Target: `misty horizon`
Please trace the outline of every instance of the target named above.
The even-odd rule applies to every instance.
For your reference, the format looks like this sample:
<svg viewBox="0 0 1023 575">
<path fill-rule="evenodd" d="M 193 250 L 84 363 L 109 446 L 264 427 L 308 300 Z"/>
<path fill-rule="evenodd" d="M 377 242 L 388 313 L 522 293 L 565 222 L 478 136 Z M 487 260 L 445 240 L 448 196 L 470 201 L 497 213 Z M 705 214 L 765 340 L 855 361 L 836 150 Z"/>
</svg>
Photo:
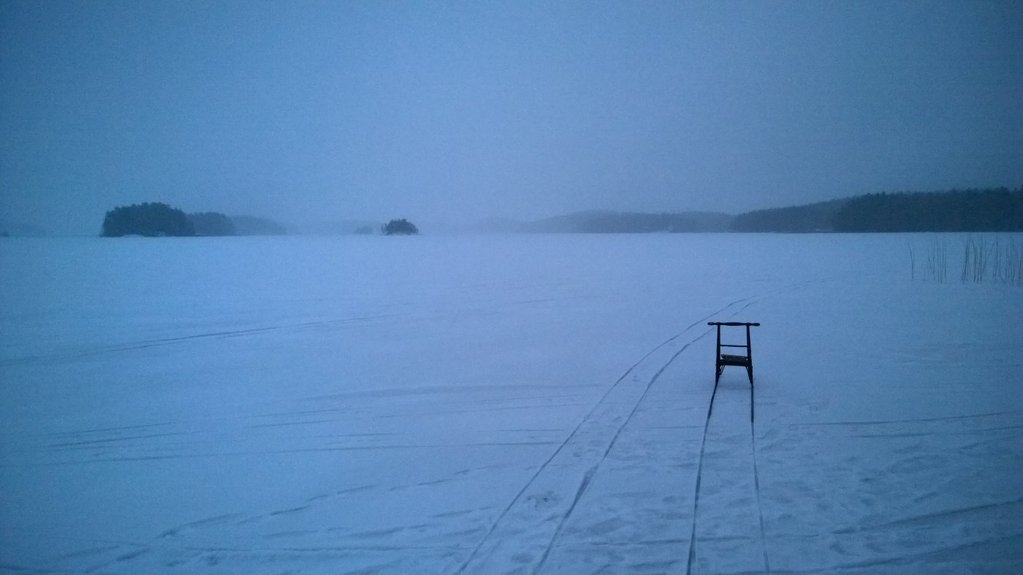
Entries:
<svg viewBox="0 0 1023 575">
<path fill-rule="evenodd" d="M 4 2 L 0 15 L 0 223 L 43 227 L 51 234 L 94 235 L 106 211 L 135 203 L 164 202 L 186 211 L 259 216 L 300 226 L 340 220 L 383 221 L 400 216 L 431 225 L 456 225 L 492 218 L 532 221 L 588 210 L 652 213 L 711 212 L 734 214 L 881 192 L 1017 187 L 1023 180 L 1023 105 L 1023 14 L 1013 2 L 864 4 L 738 3 L 502 3 L 410 4 L 193 2 L 143 3 Z"/>
</svg>

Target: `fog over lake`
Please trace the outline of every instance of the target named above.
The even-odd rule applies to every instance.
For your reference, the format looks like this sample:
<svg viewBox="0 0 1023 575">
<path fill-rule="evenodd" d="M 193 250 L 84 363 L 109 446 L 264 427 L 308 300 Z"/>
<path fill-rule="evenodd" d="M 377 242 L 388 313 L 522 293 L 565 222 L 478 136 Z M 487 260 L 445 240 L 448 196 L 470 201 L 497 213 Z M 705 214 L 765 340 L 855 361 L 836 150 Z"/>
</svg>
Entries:
<svg viewBox="0 0 1023 575">
<path fill-rule="evenodd" d="M 97 234 L 105 211 L 121 205 L 160 200 L 187 211 L 271 217 L 297 229 L 330 230 L 323 222 L 408 217 L 428 228 L 494 217 L 533 220 L 592 208 L 647 212 L 708 211 L 736 213 L 873 192 L 1019 186 L 1023 181 L 1023 65 L 1023 13 L 1016 2 L 801 3 L 797 2 L 466 2 L 442 3 L 319 2 L 5 2 L 0 11 L 0 226 L 34 226 L 52 234 Z"/>
<path fill-rule="evenodd" d="M 0 4 L 0 571 L 23 573 L 469 574 L 482 573 L 1015 573 L 1023 562 L 1023 36 L 1020 2 L 499 1 L 407 2 L 308 0 L 53 1 L 4 0 Z"/>
</svg>

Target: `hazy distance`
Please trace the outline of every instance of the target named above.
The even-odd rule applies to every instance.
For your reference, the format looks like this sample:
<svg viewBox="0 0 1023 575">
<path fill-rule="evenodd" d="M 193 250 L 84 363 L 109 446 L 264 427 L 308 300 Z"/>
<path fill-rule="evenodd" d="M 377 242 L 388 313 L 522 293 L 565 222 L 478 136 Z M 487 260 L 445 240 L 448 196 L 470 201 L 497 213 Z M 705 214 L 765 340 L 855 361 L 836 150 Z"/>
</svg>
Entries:
<svg viewBox="0 0 1023 575">
<path fill-rule="evenodd" d="M 1023 11 L 1018 2 L 191 2 L 4 2 L 0 4 L 0 223 L 36 225 L 56 234 L 96 234 L 105 211 L 119 205 L 161 200 L 184 210 L 258 215 L 292 224 L 405 217 L 420 222 L 468 222 L 490 217 L 536 219 L 588 209 L 664 212 L 695 210 L 733 213 L 873 192 L 1023 185 Z"/>
</svg>

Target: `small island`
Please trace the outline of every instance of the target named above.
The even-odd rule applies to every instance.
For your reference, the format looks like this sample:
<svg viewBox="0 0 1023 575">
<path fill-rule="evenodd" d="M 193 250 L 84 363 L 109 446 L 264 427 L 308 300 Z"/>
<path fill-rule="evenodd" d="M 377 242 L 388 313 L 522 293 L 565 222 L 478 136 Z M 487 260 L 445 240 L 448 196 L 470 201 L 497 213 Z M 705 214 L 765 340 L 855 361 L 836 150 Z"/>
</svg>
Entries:
<svg viewBox="0 0 1023 575">
<path fill-rule="evenodd" d="M 406 219 L 402 218 L 403 219 L 393 219 L 383 226 L 382 227 L 382 233 L 385 235 L 417 235 L 419 232 L 417 227 Z"/>
<path fill-rule="evenodd" d="M 231 217 L 219 212 L 201 212 L 187 214 L 183 211 L 161 202 L 148 202 L 144 203 L 117 207 L 107 212 L 102 224 L 101 237 L 141 236 L 146 237 L 234 236 L 239 235 L 287 235 L 287 230 L 280 224 L 268 219 L 249 216 L 239 216 Z"/>
<path fill-rule="evenodd" d="M 101 236 L 106 237 L 119 237 L 132 235 L 150 237 L 176 236 L 196 236 L 195 228 L 192 222 L 184 212 L 163 203 L 156 202 L 152 203 L 147 202 L 128 206 L 121 206 L 107 212 L 103 222 Z"/>
</svg>

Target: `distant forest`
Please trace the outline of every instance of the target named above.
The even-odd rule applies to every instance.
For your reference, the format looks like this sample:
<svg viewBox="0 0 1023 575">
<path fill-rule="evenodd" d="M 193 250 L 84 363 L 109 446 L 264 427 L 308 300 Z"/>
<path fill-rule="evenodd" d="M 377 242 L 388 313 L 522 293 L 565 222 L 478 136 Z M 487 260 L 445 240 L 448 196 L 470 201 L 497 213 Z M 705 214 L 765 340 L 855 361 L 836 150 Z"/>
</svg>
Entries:
<svg viewBox="0 0 1023 575">
<path fill-rule="evenodd" d="M 800 206 L 754 211 L 736 216 L 732 221 L 731 230 L 741 232 L 975 232 L 1023 231 L 1023 186 L 1015 191 L 1004 188 L 921 193 L 886 193 L 868 194 L 846 199 Z"/>
<path fill-rule="evenodd" d="M 914 232 L 923 231 L 946 232 L 991 231 L 1023 231 L 1023 188 L 1012 191 L 1004 188 L 989 190 L 974 190 L 927 193 L 870 194 L 849 199 L 834 216 L 834 229 L 841 232 Z"/>
<path fill-rule="evenodd" d="M 739 232 L 776 232 L 799 233 L 826 232 L 835 231 L 834 220 L 837 214 L 849 200 L 833 200 L 813 204 L 753 211 L 735 216 L 731 221 L 731 230 Z"/>
<path fill-rule="evenodd" d="M 645 213 L 613 212 L 597 212 L 580 213 L 537 221 L 525 226 L 525 231 L 538 232 L 612 233 L 647 233 L 658 232 L 681 233 L 725 231 L 731 216 L 721 214 L 694 212 L 649 214 Z"/>
<path fill-rule="evenodd" d="M 471 228 L 479 232 L 504 233 L 670 233 L 737 232 L 812 233 L 835 232 L 865 233 L 876 232 L 1023 232 L 1023 190 L 1022 186 L 1014 190 L 1006 188 L 955 190 L 940 192 L 875 193 L 811 204 L 752 211 L 737 215 L 707 212 L 647 213 L 605 211 L 587 211 L 527 222 L 498 219 L 486 220 Z M 284 226 L 270 219 L 248 216 L 229 216 L 216 212 L 186 213 L 169 205 L 157 202 L 118 207 L 106 213 L 101 229 L 101 236 L 196 236 L 283 235 L 289 233 Z M 373 233 L 373 224 L 353 221 L 314 231 L 332 234 Z M 45 235 L 45 231 L 30 226 L 0 225 L 0 237 Z"/>
<path fill-rule="evenodd" d="M 285 228 L 279 224 L 270 220 L 248 216 L 237 216 L 233 218 L 221 213 L 207 212 L 187 214 L 181 210 L 159 202 L 117 207 L 107 212 L 102 225 L 101 237 L 118 237 L 131 235 L 152 237 L 165 236 L 183 237 L 198 236 L 273 235 L 282 235 L 287 233 Z"/>
<path fill-rule="evenodd" d="M 692 212 L 654 214 L 604 211 L 581 212 L 525 223 L 503 220 L 490 220 L 481 227 L 484 231 L 540 233 L 626 233 L 763 232 L 786 233 L 843 232 L 910 232 L 929 231 L 940 232 L 1023 231 L 1023 187 L 1014 191 L 1005 188 L 921 193 L 877 193 L 804 205 L 753 211 L 734 216 L 718 213 Z"/>
</svg>

